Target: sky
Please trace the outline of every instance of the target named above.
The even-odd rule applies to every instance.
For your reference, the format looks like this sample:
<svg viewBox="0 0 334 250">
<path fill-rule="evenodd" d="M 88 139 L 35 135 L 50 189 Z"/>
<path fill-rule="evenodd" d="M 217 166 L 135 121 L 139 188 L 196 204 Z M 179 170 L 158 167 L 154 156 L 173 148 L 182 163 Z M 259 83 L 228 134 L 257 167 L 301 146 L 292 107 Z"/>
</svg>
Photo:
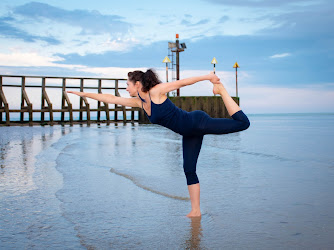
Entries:
<svg viewBox="0 0 334 250">
<path fill-rule="evenodd" d="M 212 58 L 217 58 L 216 72 L 231 96 L 236 96 L 236 88 L 234 63 L 238 61 L 238 93 L 241 109 L 247 114 L 284 113 L 318 113 L 334 112 L 334 25 L 334 2 L 330 0 L 246 0 L 234 1 L 230 0 L 156 1 L 148 1 L 66 0 L 35 1 L 15 0 L 1 0 L 0 5 L 0 71 L 2 75 L 88 76 L 93 77 L 126 78 L 129 71 L 155 69 L 162 81 L 166 81 L 165 65 L 162 61 L 168 53 L 168 42 L 175 42 L 175 35 L 179 34 L 180 43 L 185 43 L 187 48 L 180 55 L 180 78 L 204 75 L 213 71 Z M 212 84 L 207 80 L 180 89 L 180 95 L 212 96 Z M 8 88 L 5 92 L 9 104 L 20 106 L 20 97 Z M 33 92 L 29 98 L 40 103 L 40 96 Z M 122 96 L 129 97 L 128 92 L 121 92 Z M 169 77 L 170 82 L 172 77 L 170 70 Z M 4 77 L 4 83 L 9 80 Z"/>
</svg>

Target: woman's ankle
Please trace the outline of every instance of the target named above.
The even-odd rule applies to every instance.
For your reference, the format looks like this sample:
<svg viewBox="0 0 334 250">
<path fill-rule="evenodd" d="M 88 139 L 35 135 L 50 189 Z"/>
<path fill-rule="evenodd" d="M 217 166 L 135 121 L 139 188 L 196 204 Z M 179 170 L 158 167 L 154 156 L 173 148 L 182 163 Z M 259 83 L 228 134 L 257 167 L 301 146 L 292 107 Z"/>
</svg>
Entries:
<svg viewBox="0 0 334 250">
<path fill-rule="evenodd" d="M 196 208 L 192 208 L 191 211 L 198 212 L 200 211 L 200 207 Z"/>
</svg>

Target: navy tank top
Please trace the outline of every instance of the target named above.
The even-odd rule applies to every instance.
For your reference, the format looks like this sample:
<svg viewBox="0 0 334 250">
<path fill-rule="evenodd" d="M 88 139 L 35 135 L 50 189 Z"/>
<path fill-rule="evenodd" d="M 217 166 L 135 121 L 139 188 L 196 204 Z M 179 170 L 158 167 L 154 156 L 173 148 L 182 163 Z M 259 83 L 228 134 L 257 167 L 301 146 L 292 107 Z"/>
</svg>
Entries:
<svg viewBox="0 0 334 250">
<path fill-rule="evenodd" d="M 150 97 L 151 105 L 151 116 L 148 115 L 143 107 L 143 103 L 145 100 L 141 98 L 138 91 L 138 95 L 142 102 L 142 107 L 146 115 L 152 124 L 158 124 L 165 127 L 170 129 L 173 131 L 182 135 L 186 135 L 191 133 L 193 122 L 192 118 L 187 111 L 183 110 L 175 105 L 168 97 L 164 102 L 160 104 L 156 104 L 152 101 Z M 149 91 L 149 97 L 150 93 Z"/>
</svg>

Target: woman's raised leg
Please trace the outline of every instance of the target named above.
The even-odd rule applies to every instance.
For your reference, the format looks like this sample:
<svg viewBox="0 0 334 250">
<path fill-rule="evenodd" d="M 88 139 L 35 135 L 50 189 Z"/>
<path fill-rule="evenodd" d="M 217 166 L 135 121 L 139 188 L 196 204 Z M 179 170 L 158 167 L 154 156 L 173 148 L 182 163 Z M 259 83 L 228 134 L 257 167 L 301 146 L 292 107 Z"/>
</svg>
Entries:
<svg viewBox="0 0 334 250">
<path fill-rule="evenodd" d="M 250 122 L 247 116 L 243 112 L 237 104 L 230 96 L 224 87 L 221 83 L 217 84 L 213 84 L 214 86 L 213 93 L 221 95 L 224 103 L 228 112 L 232 119 L 226 118 L 212 118 L 207 114 L 203 112 L 199 114 L 205 117 L 202 119 L 196 119 L 200 122 L 195 126 L 199 128 L 201 134 L 225 134 L 237 132 L 245 130 L 250 126 Z"/>
<path fill-rule="evenodd" d="M 217 83 L 219 84 L 213 84 L 213 93 L 221 95 L 222 98 L 226 108 L 230 116 L 232 117 L 232 115 L 241 109 L 238 105 L 231 97 L 221 82 Z"/>
<path fill-rule="evenodd" d="M 242 110 L 238 111 L 232 115 L 232 119 L 226 118 L 213 118 L 206 114 L 204 120 L 200 126 L 200 129 L 199 129 L 202 134 L 225 134 L 237 132 L 244 130 L 246 130 L 250 125 L 250 123 L 247 116 L 244 114 Z"/>
</svg>

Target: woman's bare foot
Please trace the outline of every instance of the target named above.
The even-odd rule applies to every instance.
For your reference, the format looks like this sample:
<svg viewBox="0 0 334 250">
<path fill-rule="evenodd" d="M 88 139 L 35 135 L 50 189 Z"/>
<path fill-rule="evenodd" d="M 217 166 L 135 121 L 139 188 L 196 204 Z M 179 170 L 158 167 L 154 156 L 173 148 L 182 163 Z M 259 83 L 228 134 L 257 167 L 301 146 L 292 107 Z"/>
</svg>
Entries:
<svg viewBox="0 0 334 250">
<path fill-rule="evenodd" d="M 208 79 L 214 84 L 216 84 L 220 82 L 220 78 L 213 72 L 212 72 L 208 75 Z"/>
<path fill-rule="evenodd" d="M 223 84 L 221 82 L 217 84 L 213 84 L 213 92 L 216 96 L 216 94 L 220 94 L 221 92 L 224 88 Z"/>
<path fill-rule="evenodd" d="M 189 217 L 200 217 L 201 215 L 201 214 L 200 210 L 191 210 L 191 212 L 186 216 Z"/>
</svg>

